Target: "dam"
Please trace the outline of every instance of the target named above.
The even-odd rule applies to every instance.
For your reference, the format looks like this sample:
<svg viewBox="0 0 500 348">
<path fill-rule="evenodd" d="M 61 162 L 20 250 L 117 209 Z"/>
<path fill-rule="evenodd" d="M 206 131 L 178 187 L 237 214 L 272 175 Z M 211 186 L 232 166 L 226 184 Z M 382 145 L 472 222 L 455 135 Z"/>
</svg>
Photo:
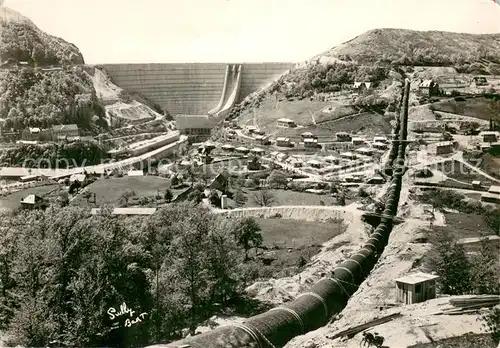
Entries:
<svg viewBox="0 0 500 348">
<path fill-rule="evenodd" d="M 296 63 L 286 62 L 269 62 L 267 63 L 188 63 L 176 64 L 172 63 L 136 64 L 104 64 L 99 66 L 106 70 L 116 84 L 128 92 L 136 92 L 140 93 L 172 115 L 207 115 L 210 111 L 227 112 L 226 105 L 238 103 L 250 94 L 267 85 L 294 67 Z M 224 99 L 231 99 L 230 104 L 225 103 Z M 232 85 L 234 90 L 230 91 Z M 222 103 L 221 107 L 217 108 Z"/>
</svg>

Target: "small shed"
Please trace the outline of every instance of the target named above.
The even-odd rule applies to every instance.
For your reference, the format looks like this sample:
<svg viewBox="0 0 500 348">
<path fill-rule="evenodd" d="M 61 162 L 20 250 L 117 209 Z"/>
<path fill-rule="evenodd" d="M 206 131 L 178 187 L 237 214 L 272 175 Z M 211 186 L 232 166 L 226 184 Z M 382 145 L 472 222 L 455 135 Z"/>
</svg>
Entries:
<svg viewBox="0 0 500 348">
<path fill-rule="evenodd" d="M 35 210 L 33 209 L 45 208 L 47 205 L 45 201 L 42 197 L 39 196 L 34 194 L 30 194 L 23 199 L 21 201 L 21 208 L 24 209 Z"/>
<path fill-rule="evenodd" d="M 436 281 L 439 277 L 435 275 L 418 272 L 395 280 L 397 293 L 396 297 L 396 301 L 401 303 L 408 304 L 423 302 L 436 297 Z"/>
<path fill-rule="evenodd" d="M 130 170 L 127 174 L 127 176 L 143 176 L 144 174 L 142 170 Z"/>
</svg>

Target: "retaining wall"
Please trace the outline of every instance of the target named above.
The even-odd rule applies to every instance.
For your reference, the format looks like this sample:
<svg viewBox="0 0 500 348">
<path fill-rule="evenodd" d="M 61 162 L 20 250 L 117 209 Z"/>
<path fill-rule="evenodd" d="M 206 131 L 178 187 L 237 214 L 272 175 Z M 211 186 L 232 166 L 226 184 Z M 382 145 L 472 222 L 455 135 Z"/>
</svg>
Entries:
<svg viewBox="0 0 500 348">
<path fill-rule="evenodd" d="M 172 115 L 181 114 L 205 114 L 217 105 L 223 92 L 224 77 L 227 63 L 187 63 L 185 64 L 109 64 L 101 65 L 109 74 L 117 85 L 130 92 L 139 92 L 152 101 L 158 104 Z M 293 67 L 295 63 L 246 63 L 242 65 L 241 88 L 238 102 L 251 93 L 268 84 Z"/>
</svg>

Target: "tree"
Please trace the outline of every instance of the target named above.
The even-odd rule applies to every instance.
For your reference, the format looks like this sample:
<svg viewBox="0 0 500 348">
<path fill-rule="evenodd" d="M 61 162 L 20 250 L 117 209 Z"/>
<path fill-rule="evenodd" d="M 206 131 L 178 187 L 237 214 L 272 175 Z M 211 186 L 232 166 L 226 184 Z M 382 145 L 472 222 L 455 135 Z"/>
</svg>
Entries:
<svg viewBox="0 0 500 348">
<path fill-rule="evenodd" d="M 500 268 L 498 262 L 498 256 L 494 251 L 487 238 L 482 238 L 480 251 L 472 257 L 471 263 L 472 267 L 471 272 L 471 285 L 476 294 L 498 294 L 500 291 L 498 280 L 498 275 L 500 272 Z"/>
<path fill-rule="evenodd" d="M 58 200 L 61 207 L 64 207 L 68 205 L 69 203 L 69 195 L 67 191 L 63 191 L 59 193 L 59 195 Z"/>
<path fill-rule="evenodd" d="M 251 195 L 251 198 L 253 202 L 260 206 L 265 207 L 272 205 L 276 200 L 276 198 L 272 192 L 268 190 L 264 189 L 262 189 L 255 192 Z"/>
<path fill-rule="evenodd" d="M 470 283 L 471 275 L 471 265 L 462 246 L 456 243 L 448 232 L 442 232 L 434 235 L 433 246 L 430 252 L 427 262 L 429 267 L 440 277 L 439 281 L 442 294 L 459 295 L 469 293 L 471 289 Z"/>
<path fill-rule="evenodd" d="M 274 170 L 270 175 L 267 180 L 268 180 L 268 184 L 272 187 L 277 187 L 281 188 L 286 189 L 287 187 L 288 182 L 286 176 L 282 173 L 278 171 Z"/>
<path fill-rule="evenodd" d="M 136 192 L 134 190 L 128 189 L 120 196 L 119 200 L 122 205 L 128 205 L 130 198 L 134 197 L 136 196 Z"/>
<path fill-rule="evenodd" d="M 171 190 L 169 189 L 168 188 L 165 192 L 164 198 L 166 202 L 170 203 L 171 202 L 173 198 L 173 194 Z"/>
<path fill-rule="evenodd" d="M 195 202 L 193 203 L 197 204 L 201 203 L 204 197 L 204 195 L 202 191 L 200 189 L 196 188 L 188 195 L 187 200 L 190 201 Z"/>
<path fill-rule="evenodd" d="M 89 204 L 89 201 L 92 196 L 92 193 L 91 192 L 87 190 L 82 193 L 82 197 L 86 200 L 87 204 Z"/>
<path fill-rule="evenodd" d="M 246 217 L 241 220 L 238 226 L 234 231 L 234 234 L 237 244 L 243 248 L 245 252 L 245 260 L 248 260 L 248 251 L 253 248 L 257 248 L 261 247 L 263 242 L 263 238 L 261 233 L 261 229 L 254 217 Z"/>
<path fill-rule="evenodd" d="M 497 345 L 500 341 L 500 307 L 498 306 L 492 308 L 483 314 L 478 320 L 483 321 L 483 325 L 490 333 L 492 338 Z"/>
<path fill-rule="evenodd" d="M 241 207 L 242 206 L 244 205 L 247 200 L 247 199 L 242 190 L 239 189 L 238 188 L 234 194 L 234 197 L 233 197 L 236 204 Z"/>
</svg>

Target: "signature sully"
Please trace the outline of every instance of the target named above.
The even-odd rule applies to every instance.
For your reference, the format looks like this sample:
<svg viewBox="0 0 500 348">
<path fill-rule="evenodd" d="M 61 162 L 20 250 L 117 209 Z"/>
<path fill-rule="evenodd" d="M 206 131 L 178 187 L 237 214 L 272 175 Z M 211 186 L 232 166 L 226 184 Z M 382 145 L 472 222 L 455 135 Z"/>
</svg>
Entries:
<svg viewBox="0 0 500 348">
<path fill-rule="evenodd" d="M 120 305 L 119 310 L 117 310 L 113 307 L 109 308 L 107 312 L 111 320 L 124 316 L 129 316 L 125 320 L 124 327 L 130 327 L 135 324 L 142 322 L 147 314 L 146 312 L 142 313 L 135 317 L 135 311 L 127 307 L 125 302 Z M 116 323 L 113 328 L 114 329 L 118 328 L 118 323 Z"/>
</svg>

